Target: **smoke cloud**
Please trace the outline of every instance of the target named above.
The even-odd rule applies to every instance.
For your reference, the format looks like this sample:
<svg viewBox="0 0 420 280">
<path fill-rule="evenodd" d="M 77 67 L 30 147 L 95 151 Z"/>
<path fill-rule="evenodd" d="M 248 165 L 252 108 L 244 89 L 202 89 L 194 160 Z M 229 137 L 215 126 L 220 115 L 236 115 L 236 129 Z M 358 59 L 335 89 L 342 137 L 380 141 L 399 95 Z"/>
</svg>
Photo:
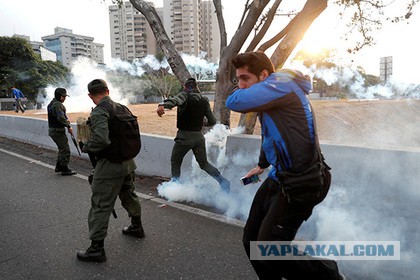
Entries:
<svg viewBox="0 0 420 280">
<path fill-rule="evenodd" d="M 418 206 L 420 202 L 420 190 L 413 187 L 413 180 L 404 180 L 404 174 L 399 174 L 390 166 L 386 172 L 393 178 L 399 177 L 395 184 L 381 174 L 380 167 L 387 164 L 373 164 L 371 159 L 365 159 L 364 162 L 340 162 L 340 169 L 349 174 L 347 179 L 337 178 L 337 167 L 332 169 L 333 181 L 328 196 L 322 203 L 316 206 L 311 217 L 301 227 L 296 238 L 306 240 L 345 241 L 401 241 L 401 261 L 339 261 L 339 268 L 351 279 L 391 280 L 400 279 L 416 279 L 420 273 L 420 269 L 416 262 L 420 254 L 415 251 L 420 240 L 418 224 Z M 231 181 L 231 193 L 227 194 L 222 192 L 217 182 L 200 169 L 194 158 L 192 160 L 192 170 L 190 174 L 181 174 L 181 182 L 165 182 L 158 186 L 159 195 L 171 201 L 200 203 L 211 207 L 228 217 L 246 220 L 255 194 L 262 182 L 243 187 L 238 179 L 255 166 L 258 160 L 259 149 L 252 154 L 235 153 L 231 158 L 226 157 L 226 139 L 228 135 L 235 133 L 221 125 L 217 125 L 205 135 L 209 160 L 216 167 Z M 359 165 L 366 169 L 359 171 L 353 167 Z M 261 179 L 266 179 L 266 171 Z"/>
<path fill-rule="evenodd" d="M 420 85 L 400 81 L 391 76 L 386 83 L 377 85 L 369 86 L 365 86 L 365 79 L 356 68 L 352 66 L 344 67 L 322 68 L 316 68 L 314 65 L 308 68 L 303 65 L 301 61 L 293 61 L 289 67 L 297 69 L 315 79 L 321 79 L 325 81 L 328 86 L 335 84 L 339 85 L 341 87 L 348 87 L 351 94 L 352 94 L 359 99 L 366 99 L 383 98 L 387 99 L 392 98 L 420 98 Z"/>
<path fill-rule="evenodd" d="M 325 201 L 315 207 L 313 214 L 303 225 L 299 231 L 297 238 L 312 240 L 401 240 L 401 261 L 339 261 L 340 268 L 352 279 L 376 279 L 380 280 L 407 279 L 416 279 L 420 273 L 420 268 L 417 264 L 419 253 L 414 251 L 420 241 L 418 222 L 420 195 L 418 188 L 407 188 L 402 175 L 399 185 L 391 185 L 384 183 L 358 180 L 362 174 L 349 174 L 354 177 L 353 181 L 337 183 L 333 182 L 330 192 Z M 231 192 L 227 194 L 222 192 L 218 183 L 201 169 L 193 158 L 192 163 L 192 171 L 188 174 L 182 174 L 180 182 L 165 182 L 158 186 L 158 194 L 170 201 L 198 203 L 212 207 L 226 216 L 243 220 L 247 219 L 252 201 L 258 188 L 266 177 L 267 171 L 261 177 L 261 182 L 243 187 L 239 179 L 257 164 L 259 150 L 255 150 L 252 154 L 235 154 L 229 158 L 225 154 L 227 135 L 241 133 L 242 127 L 231 131 L 222 125 L 216 125 L 206 135 L 208 159 L 215 166 L 231 181 Z M 72 69 L 73 78 L 68 89 L 70 97 L 65 101 L 68 112 L 87 111 L 94 105 L 87 95 L 87 85 L 92 79 L 99 78 L 107 80 L 113 99 L 119 102 L 127 104 L 135 90 L 141 91 L 142 84 L 127 84 L 123 77 L 116 79 L 108 79 L 109 73 L 123 71 L 129 75 L 139 77 L 145 73 L 145 67 L 156 69 L 169 67 L 166 61 L 161 62 L 151 55 L 142 60 L 130 63 L 115 59 L 110 65 L 100 66 L 86 59 L 79 59 Z M 348 86 L 358 98 L 373 98 L 377 97 L 390 98 L 398 96 L 420 98 L 420 89 L 418 85 L 405 84 L 390 80 L 387 84 L 365 88 L 363 78 L 357 71 L 350 69 L 309 69 L 298 66 L 296 68 L 313 77 L 324 79 L 328 84 L 337 83 Z M 212 64 L 204 63 L 202 59 L 182 55 L 190 72 L 199 79 L 205 78 L 214 79 L 217 67 Z M 46 89 L 47 95 L 43 106 L 52 99 L 55 86 L 51 86 Z M 375 165 L 365 170 L 365 178 L 377 169 Z M 358 163 L 343 163 L 343 165 L 357 165 Z"/>
<path fill-rule="evenodd" d="M 87 84 L 94 79 L 104 79 L 107 83 L 113 100 L 126 105 L 130 103 L 135 99 L 135 95 L 141 94 L 146 85 L 141 79 L 135 79 L 142 76 L 149 69 L 153 70 L 168 69 L 170 74 L 172 72 L 166 59 L 159 61 L 154 55 L 147 55 L 146 57 L 129 62 L 118 59 L 112 59 L 110 63 L 105 65 L 101 65 L 85 57 L 81 57 L 76 60 L 70 70 L 71 74 L 70 85 L 49 85 L 43 92 L 39 94 L 37 101 L 44 109 L 54 97 L 54 90 L 58 87 L 65 87 L 68 91 L 70 97 L 66 99 L 65 104 L 68 112 L 89 112 L 94 105 L 87 95 Z M 182 57 L 191 75 L 200 80 L 214 80 L 218 66 L 217 64 L 211 63 L 202 58 L 193 56 L 186 54 L 181 54 Z"/>
</svg>

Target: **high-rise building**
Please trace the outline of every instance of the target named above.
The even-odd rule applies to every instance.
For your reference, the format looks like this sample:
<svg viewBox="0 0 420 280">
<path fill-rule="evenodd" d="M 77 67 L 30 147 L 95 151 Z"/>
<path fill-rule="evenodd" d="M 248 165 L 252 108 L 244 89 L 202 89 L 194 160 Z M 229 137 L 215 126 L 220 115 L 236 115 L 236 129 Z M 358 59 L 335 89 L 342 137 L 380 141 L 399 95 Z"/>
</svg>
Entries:
<svg viewBox="0 0 420 280">
<path fill-rule="evenodd" d="M 169 37 L 174 44 L 176 49 L 180 52 L 198 56 L 202 50 L 202 39 L 200 35 L 201 29 L 201 0 L 169 0 L 164 2 L 164 23 L 165 29 Z"/>
<path fill-rule="evenodd" d="M 69 68 L 71 67 L 73 61 L 74 61 L 80 56 L 86 57 L 91 59 L 99 63 L 103 63 L 104 61 L 103 49 L 104 45 L 98 43 L 94 43 L 94 38 L 86 36 L 74 34 L 71 29 L 56 27 L 54 30 L 54 34 L 52 35 L 45 36 L 41 38 L 45 44 L 45 47 L 56 53 L 58 62 L 59 61 L 65 66 Z"/>
<path fill-rule="evenodd" d="M 136 58 L 142 58 L 149 54 L 156 54 L 157 50 L 156 40 L 150 26 L 143 15 L 133 7 L 130 2 L 124 2 L 122 6 L 114 5 L 109 6 L 109 14 L 111 45 L 111 57 L 116 58 L 120 58 L 124 60 L 132 60 Z M 153 5 L 153 2 L 148 4 Z"/>
<path fill-rule="evenodd" d="M 156 11 L 162 20 L 166 32 L 169 37 L 179 52 L 197 56 L 207 53 L 205 58 L 215 62 L 219 59 L 220 47 L 220 40 L 218 24 L 213 2 L 209 0 L 204 1 L 200 0 L 165 0 L 163 3 L 163 8 L 156 8 Z M 111 42 L 111 56 L 114 58 L 120 58 L 124 60 L 132 60 L 136 58 L 141 58 L 149 54 L 156 54 L 158 50 L 156 39 L 147 21 L 143 15 L 134 8 L 130 2 L 124 2 L 122 6 L 114 5 L 109 6 L 109 15 Z M 155 5 L 151 2 L 147 2 L 153 6 Z"/>
<path fill-rule="evenodd" d="M 218 24 L 213 3 L 213 1 L 189 0 L 168 0 L 164 2 L 163 12 L 164 14 L 164 26 L 167 33 L 178 51 L 197 56 L 202 55 L 202 51 L 207 54 L 205 58 L 214 61 L 219 60 L 220 46 L 220 40 Z"/>
<path fill-rule="evenodd" d="M 22 35 L 14 34 L 13 37 L 18 37 L 27 40 L 30 44 L 34 52 L 35 53 L 39 55 L 42 60 L 47 61 L 57 61 L 57 57 L 55 53 L 50 50 L 46 48 L 44 42 L 32 41 L 30 41 L 30 37 L 25 35 Z"/>
<path fill-rule="evenodd" d="M 202 2 L 201 6 L 202 8 L 202 18 L 201 16 L 202 25 L 201 23 L 202 29 L 201 35 L 203 40 L 202 51 L 207 52 L 206 58 L 216 63 L 220 57 L 220 32 L 218 24 L 217 16 L 215 10 L 214 5 L 212 0 L 207 0 Z"/>
</svg>

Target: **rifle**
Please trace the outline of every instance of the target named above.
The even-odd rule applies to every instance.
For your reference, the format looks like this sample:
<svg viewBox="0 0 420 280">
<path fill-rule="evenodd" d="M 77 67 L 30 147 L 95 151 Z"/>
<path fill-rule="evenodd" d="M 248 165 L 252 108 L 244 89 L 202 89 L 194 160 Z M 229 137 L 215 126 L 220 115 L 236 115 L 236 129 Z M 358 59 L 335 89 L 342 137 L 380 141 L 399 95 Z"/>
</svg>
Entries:
<svg viewBox="0 0 420 280">
<path fill-rule="evenodd" d="M 70 133 L 72 141 L 74 144 L 78 152 L 79 156 L 81 156 L 81 153 L 76 140 L 73 134 L 74 133 Z"/>
</svg>

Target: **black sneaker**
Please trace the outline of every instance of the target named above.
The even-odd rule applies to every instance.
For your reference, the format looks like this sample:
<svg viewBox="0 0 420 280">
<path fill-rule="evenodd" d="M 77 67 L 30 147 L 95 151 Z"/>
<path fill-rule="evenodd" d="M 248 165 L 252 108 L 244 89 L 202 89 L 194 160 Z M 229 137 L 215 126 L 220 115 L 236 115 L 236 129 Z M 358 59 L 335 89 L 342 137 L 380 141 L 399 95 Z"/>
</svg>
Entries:
<svg viewBox="0 0 420 280">
<path fill-rule="evenodd" d="M 130 227 L 125 227 L 122 231 L 122 232 L 124 235 L 128 235 L 133 236 L 139 238 L 144 238 L 145 236 L 144 230 L 143 230 L 142 226 L 136 227 L 132 225 L 128 226 Z"/>
<path fill-rule="evenodd" d="M 106 256 L 105 252 L 104 247 L 99 247 L 92 245 L 84 252 L 78 252 L 77 255 L 77 259 L 81 261 L 90 262 L 102 262 L 106 261 Z"/>
</svg>

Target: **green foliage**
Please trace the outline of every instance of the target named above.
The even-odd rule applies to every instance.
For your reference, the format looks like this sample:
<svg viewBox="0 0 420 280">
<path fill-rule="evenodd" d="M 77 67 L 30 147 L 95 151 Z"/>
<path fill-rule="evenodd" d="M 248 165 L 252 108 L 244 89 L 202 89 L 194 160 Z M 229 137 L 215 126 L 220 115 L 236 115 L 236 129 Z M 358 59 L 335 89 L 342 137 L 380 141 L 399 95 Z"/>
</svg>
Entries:
<svg viewBox="0 0 420 280">
<path fill-rule="evenodd" d="M 174 75 L 166 73 L 161 73 L 160 75 L 156 73 L 151 73 L 149 74 L 145 74 L 141 77 L 144 82 L 143 93 L 144 97 L 147 98 L 153 96 L 159 96 L 165 99 L 182 91 L 182 87 L 180 84 L 178 79 Z"/>
<path fill-rule="evenodd" d="M 13 85 L 20 89 L 29 100 L 34 101 L 36 100 L 38 93 L 42 92 L 48 85 L 58 85 L 63 86 L 67 84 L 69 70 L 58 62 L 46 61 L 42 61 L 39 56 L 34 53 L 29 42 L 21 38 L 13 37 L 0 37 L 0 83 L 1 91 L 4 92 Z"/>
</svg>

